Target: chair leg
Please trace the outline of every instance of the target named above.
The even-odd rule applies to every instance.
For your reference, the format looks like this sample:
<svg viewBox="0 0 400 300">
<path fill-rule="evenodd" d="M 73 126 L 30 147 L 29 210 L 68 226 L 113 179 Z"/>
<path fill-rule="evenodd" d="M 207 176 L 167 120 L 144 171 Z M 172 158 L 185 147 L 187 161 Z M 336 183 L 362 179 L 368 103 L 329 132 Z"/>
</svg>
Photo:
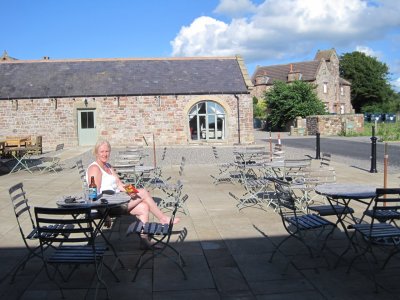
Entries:
<svg viewBox="0 0 400 300">
<path fill-rule="evenodd" d="M 186 264 L 183 258 L 180 254 L 173 246 L 169 245 L 169 243 L 165 243 L 153 237 L 153 238 L 156 242 L 153 244 L 151 249 L 145 249 L 141 254 L 135 266 L 136 271 L 132 280 L 133 283 L 136 279 L 139 272 L 145 264 L 146 265 L 150 260 L 154 260 L 157 256 L 162 255 L 170 260 L 175 264 L 178 266 L 182 273 L 185 280 L 187 279 L 187 277 L 186 273 L 183 268 Z M 175 260 L 168 255 L 164 253 L 163 253 L 166 248 L 168 248 L 172 250 L 177 256 L 178 261 Z M 151 255 L 148 257 L 142 262 L 142 259 L 144 256 L 148 251 L 151 251 Z M 162 248 L 157 248 L 158 244 L 162 244 Z"/>
<path fill-rule="evenodd" d="M 288 236 L 281 241 L 277 246 L 271 255 L 270 259 L 269 260 L 270 264 L 272 261 L 274 256 L 279 249 L 291 236 L 290 235 Z"/>
</svg>

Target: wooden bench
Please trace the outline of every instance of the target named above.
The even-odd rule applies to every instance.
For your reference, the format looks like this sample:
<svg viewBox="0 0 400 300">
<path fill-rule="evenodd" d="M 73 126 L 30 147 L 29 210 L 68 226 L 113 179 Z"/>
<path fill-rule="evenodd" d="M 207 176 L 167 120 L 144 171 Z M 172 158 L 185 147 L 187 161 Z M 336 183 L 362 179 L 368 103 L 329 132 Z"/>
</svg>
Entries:
<svg viewBox="0 0 400 300">
<path fill-rule="evenodd" d="M 5 146 L 8 147 L 23 147 L 27 146 L 31 144 L 31 138 L 30 136 L 26 137 L 17 137 L 7 136 L 5 142 Z"/>
</svg>

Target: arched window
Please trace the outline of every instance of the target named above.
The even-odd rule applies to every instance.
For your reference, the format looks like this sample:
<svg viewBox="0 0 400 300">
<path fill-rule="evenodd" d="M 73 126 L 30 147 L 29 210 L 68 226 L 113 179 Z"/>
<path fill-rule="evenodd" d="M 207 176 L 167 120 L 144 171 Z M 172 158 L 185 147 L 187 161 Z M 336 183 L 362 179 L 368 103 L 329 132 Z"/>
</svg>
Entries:
<svg viewBox="0 0 400 300">
<path fill-rule="evenodd" d="M 197 103 L 190 109 L 189 114 L 189 125 L 191 137 L 191 140 L 220 140 L 224 139 L 225 135 L 225 112 L 222 106 L 217 103 L 213 101 L 202 101 Z"/>
</svg>

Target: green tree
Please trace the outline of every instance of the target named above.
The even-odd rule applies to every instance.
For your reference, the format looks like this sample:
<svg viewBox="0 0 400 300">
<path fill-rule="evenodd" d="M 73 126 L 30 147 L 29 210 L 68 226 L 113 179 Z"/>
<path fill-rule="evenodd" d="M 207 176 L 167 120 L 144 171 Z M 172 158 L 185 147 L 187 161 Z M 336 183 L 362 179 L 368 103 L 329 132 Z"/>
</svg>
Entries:
<svg viewBox="0 0 400 300">
<path fill-rule="evenodd" d="M 285 128 L 286 124 L 294 120 L 299 116 L 303 118 L 310 115 L 321 114 L 326 114 L 325 107 L 321 100 L 318 97 L 315 91 L 316 86 L 312 84 L 302 81 L 295 81 L 289 84 L 281 81 L 276 81 L 271 89 L 265 93 L 265 98 L 268 105 L 268 119 L 273 128 L 280 129 Z"/>
<path fill-rule="evenodd" d="M 340 65 L 340 75 L 351 82 L 351 94 L 352 104 L 356 112 L 394 112 L 398 105 L 399 99 L 391 87 L 388 80 L 389 72 L 388 66 L 384 63 L 378 61 L 375 57 L 371 57 L 361 52 L 356 51 L 351 53 L 346 53 L 341 56 Z"/>
<path fill-rule="evenodd" d="M 267 105 L 264 99 L 258 99 L 257 97 L 253 97 L 253 117 L 256 118 L 262 119 L 266 119 L 267 113 Z"/>
</svg>

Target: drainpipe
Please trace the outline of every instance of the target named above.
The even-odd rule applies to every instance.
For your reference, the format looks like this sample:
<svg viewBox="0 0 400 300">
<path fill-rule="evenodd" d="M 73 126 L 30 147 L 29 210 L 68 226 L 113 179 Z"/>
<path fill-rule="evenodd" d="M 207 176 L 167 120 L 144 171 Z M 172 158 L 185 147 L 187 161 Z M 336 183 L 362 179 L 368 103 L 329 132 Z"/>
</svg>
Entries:
<svg viewBox="0 0 400 300">
<path fill-rule="evenodd" d="M 238 144 L 241 144 L 241 140 L 240 127 L 240 115 L 239 102 L 239 98 L 235 93 L 234 96 L 236 98 L 237 102 L 237 110 L 238 132 Z"/>
</svg>

